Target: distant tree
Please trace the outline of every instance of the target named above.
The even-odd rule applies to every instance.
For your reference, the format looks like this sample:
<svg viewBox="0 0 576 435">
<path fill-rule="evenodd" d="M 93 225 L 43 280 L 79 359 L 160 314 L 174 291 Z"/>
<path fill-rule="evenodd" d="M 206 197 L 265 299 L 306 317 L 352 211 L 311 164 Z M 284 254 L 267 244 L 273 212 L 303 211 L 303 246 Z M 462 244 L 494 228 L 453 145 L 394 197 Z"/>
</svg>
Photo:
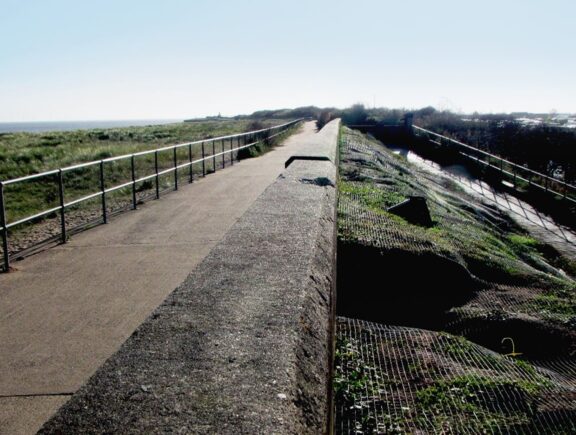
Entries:
<svg viewBox="0 0 576 435">
<path fill-rule="evenodd" d="M 333 119 L 333 115 L 331 111 L 328 109 L 324 109 L 319 112 L 316 122 L 316 125 L 318 130 L 322 129 L 325 125 Z"/>
<path fill-rule="evenodd" d="M 414 112 L 414 116 L 417 117 L 427 117 L 432 115 L 437 112 L 435 108 L 431 106 L 427 106 Z"/>
<path fill-rule="evenodd" d="M 527 117 L 532 115 L 523 113 L 514 115 L 502 114 L 480 114 L 476 113 L 468 117 L 446 111 L 433 111 L 426 108 L 415 111 L 415 124 L 431 130 L 457 139 L 543 173 L 554 176 L 562 173 L 566 182 L 573 183 L 576 179 L 576 131 L 565 128 L 543 124 L 526 126 L 516 120 L 517 116 Z"/>
<path fill-rule="evenodd" d="M 342 114 L 342 122 L 347 125 L 359 125 L 366 124 L 368 117 L 368 112 L 363 104 L 355 104 L 349 108 L 344 110 Z"/>
</svg>

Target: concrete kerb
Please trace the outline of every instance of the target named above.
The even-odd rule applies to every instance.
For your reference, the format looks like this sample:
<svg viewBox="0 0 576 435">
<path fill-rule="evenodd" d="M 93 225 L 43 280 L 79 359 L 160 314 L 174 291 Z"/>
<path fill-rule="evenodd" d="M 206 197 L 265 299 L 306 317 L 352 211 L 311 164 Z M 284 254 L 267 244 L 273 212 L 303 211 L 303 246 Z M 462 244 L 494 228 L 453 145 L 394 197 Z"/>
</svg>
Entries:
<svg viewBox="0 0 576 435">
<path fill-rule="evenodd" d="M 160 432 L 229 433 L 321 433 L 329 431 L 332 352 L 336 241 L 335 232 L 338 121 L 333 121 L 324 128 L 310 145 L 310 156 L 325 155 L 329 160 L 296 159 L 260 197 L 194 271 L 151 315 L 122 346 L 42 429 L 41 433 Z"/>
</svg>

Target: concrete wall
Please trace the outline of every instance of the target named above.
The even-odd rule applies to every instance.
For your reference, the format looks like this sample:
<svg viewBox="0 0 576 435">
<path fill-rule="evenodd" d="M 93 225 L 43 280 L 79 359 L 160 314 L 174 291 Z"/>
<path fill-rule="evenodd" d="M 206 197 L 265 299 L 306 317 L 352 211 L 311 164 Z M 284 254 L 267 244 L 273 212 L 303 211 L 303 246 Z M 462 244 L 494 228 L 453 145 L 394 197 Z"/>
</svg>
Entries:
<svg viewBox="0 0 576 435">
<path fill-rule="evenodd" d="M 339 121 L 332 121 L 308 143 L 309 154 L 328 160 L 294 160 L 277 180 L 259 198 L 208 256 L 152 314 L 122 346 L 42 429 L 41 433 L 137 432 L 222 433 L 324 433 L 328 427 L 336 246 L 336 215 L 337 137 Z"/>
</svg>

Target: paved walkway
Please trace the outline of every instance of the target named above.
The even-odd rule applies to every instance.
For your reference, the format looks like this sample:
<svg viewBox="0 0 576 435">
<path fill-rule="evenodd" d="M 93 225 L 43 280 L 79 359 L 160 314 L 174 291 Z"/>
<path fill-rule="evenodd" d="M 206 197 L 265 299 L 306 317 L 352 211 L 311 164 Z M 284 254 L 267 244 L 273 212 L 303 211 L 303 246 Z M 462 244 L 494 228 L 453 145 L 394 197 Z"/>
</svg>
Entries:
<svg viewBox="0 0 576 435">
<path fill-rule="evenodd" d="M 314 122 L 305 123 L 301 132 L 289 138 L 284 145 L 259 158 L 246 160 L 155 201 L 147 203 L 137 210 L 113 218 L 110 224 L 101 226 L 73 237 L 70 243 L 49 250 L 14 264 L 18 271 L 0 275 L 0 433 L 33 433 L 58 409 L 127 338 L 208 253 L 264 190 L 283 171 L 285 160 L 312 140 L 315 133 Z"/>
</svg>

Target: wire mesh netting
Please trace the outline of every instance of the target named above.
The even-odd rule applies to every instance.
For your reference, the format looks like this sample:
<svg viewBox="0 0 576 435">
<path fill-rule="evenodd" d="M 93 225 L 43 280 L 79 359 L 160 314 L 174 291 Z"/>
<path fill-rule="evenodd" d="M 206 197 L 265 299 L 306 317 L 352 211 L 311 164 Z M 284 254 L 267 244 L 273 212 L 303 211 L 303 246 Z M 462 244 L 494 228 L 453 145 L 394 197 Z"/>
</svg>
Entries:
<svg viewBox="0 0 576 435">
<path fill-rule="evenodd" d="M 335 381 L 337 433 L 574 433 L 576 429 L 576 384 L 573 378 L 562 377 L 512 358 L 503 356 L 456 336 L 413 328 L 391 326 L 340 317 L 337 322 L 336 376 Z"/>
<path fill-rule="evenodd" d="M 355 264 L 339 264 L 339 286 L 343 281 L 348 288 L 339 289 L 339 303 L 356 303 L 357 295 L 364 296 L 365 317 L 355 309 L 354 317 L 373 320 L 380 323 L 341 318 L 338 325 L 336 369 L 336 433 L 573 433 L 576 409 L 574 353 L 576 349 L 576 286 L 572 277 L 576 271 L 576 264 L 528 234 L 504 212 L 469 195 L 451 179 L 421 170 L 369 137 L 345 128 L 342 133 L 338 217 L 339 258 Z M 433 226 L 415 225 L 389 212 L 389 208 L 412 196 L 425 197 Z M 437 265 L 450 264 L 448 268 L 420 270 L 431 258 Z M 371 281 L 379 281 L 373 293 L 361 293 Z M 426 295 L 400 298 L 393 293 L 418 292 Z M 390 325 L 407 325 L 428 328 L 433 328 L 453 334 Z M 464 270 L 465 279 L 455 280 L 454 272 Z M 424 322 L 419 313 L 436 318 L 434 322 Z M 415 283 L 429 289 L 416 289 L 405 283 Z M 366 259 L 376 271 L 366 270 Z M 406 265 L 394 258 L 409 259 Z M 341 299 L 341 292 L 350 294 Z"/>
</svg>

